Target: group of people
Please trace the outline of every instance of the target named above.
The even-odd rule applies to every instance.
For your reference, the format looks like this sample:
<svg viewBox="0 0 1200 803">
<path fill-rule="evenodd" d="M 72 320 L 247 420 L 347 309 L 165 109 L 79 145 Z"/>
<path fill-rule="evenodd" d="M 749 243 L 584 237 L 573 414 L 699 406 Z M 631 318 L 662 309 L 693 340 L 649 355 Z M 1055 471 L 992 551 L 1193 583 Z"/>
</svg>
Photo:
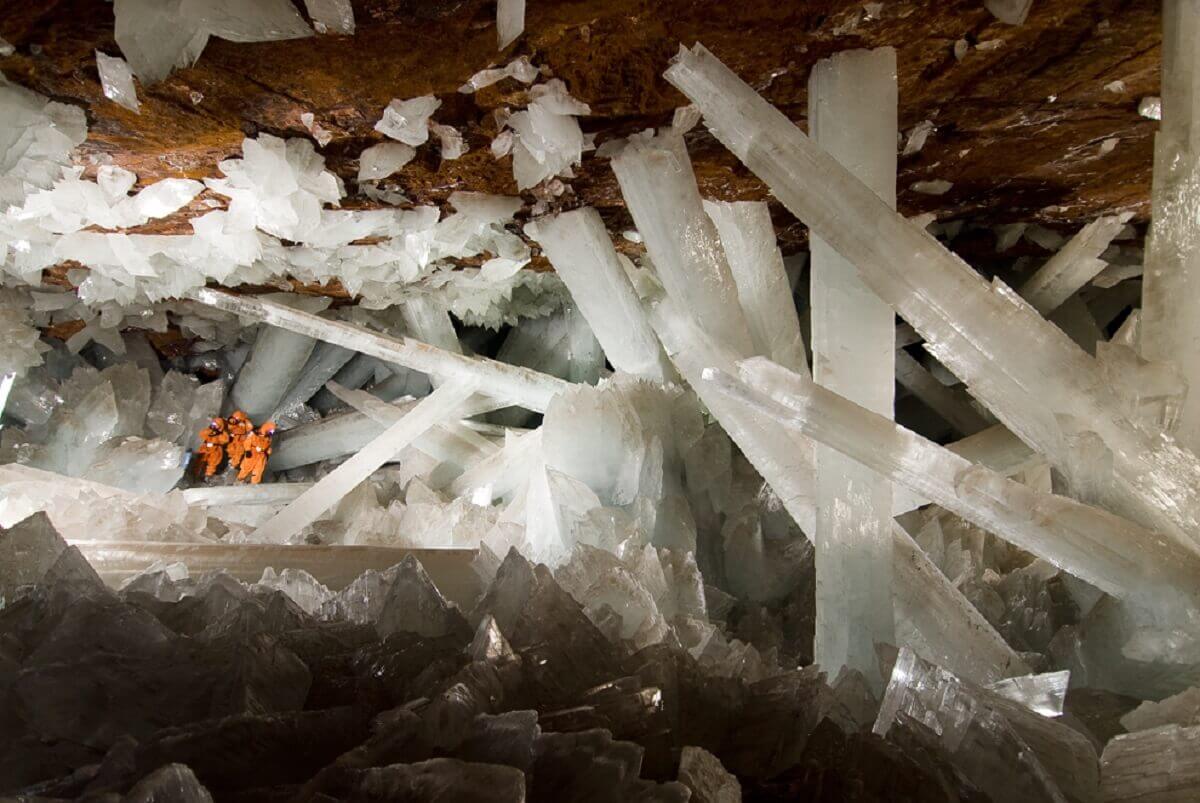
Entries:
<svg viewBox="0 0 1200 803">
<path fill-rule="evenodd" d="M 237 480 L 257 484 L 261 482 L 272 448 L 272 441 L 277 426 L 269 420 L 256 429 L 248 417 L 241 410 L 232 413 L 227 420 L 220 417 L 214 418 L 208 426 L 199 433 L 200 445 L 197 450 L 197 472 L 207 478 L 216 474 L 226 459 L 230 467 L 237 470 Z"/>
</svg>

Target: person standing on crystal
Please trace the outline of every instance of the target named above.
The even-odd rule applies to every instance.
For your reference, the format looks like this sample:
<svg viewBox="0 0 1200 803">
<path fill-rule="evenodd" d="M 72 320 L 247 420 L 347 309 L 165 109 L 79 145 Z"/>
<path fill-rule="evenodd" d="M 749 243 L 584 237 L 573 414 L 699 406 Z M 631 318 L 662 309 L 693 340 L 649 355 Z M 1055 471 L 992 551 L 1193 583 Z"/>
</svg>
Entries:
<svg viewBox="0 0 1200 803">
<path fill-rule="evenodd" d="M 268 421 L 259 427 L 257 431 L 250 434 L 246 441 L 246 453 L 242 459 L 238 477 L 238 481 L 247 481 L 253 484 L 261 483 L 268 459 L 272 451 L 272 439 L 277 427 L 273 422 Z"/>
<path fill-rule="evenodd" d="M 202 471 L 205 478 L 212 477 L 216 472 L 225 456 L 226 447 L 230 442 L 230 436 L 227 430 L 225 419 L 218 417 L 212 420 L 208 426 L 199 433 L 201 444 L 196 451 L 203 461 L 197 464 L 197 472 Z"/>
<path fill-rule="evenodd" d="M 253 434 L 254 428 L 252 423 L 242 410 L 235 410 L 230 416 L 228 424 L 230 440 L 227 448 L 227 453 L 229 466 L 238 469 L 247 450 L 249 436 Z"/>
</svg>

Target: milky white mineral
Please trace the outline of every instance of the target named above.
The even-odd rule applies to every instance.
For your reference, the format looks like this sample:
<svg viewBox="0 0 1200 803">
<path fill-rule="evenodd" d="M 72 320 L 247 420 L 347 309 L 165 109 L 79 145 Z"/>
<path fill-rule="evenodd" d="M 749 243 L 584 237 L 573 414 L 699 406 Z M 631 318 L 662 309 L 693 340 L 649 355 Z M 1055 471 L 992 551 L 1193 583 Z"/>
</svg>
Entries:
<svg viewBox="0 0 1200 803">
<path fill-rule="evenodd" d="M 651 139 L 631 141 L 611 162 L 627 204 L 665 289 L 680 304 L 723 345 L 744 356 L 753 353 L 752 337 L 739 298 L 739 290 L 722 249 L 716 228 L 704 210 L 683 137 L 668 129 Z"/>
<path fill-rule="evenodd" d="M 140 106 L 133 81 L 133 74 L 125 60 L 96 51 L 96 57 L 97 67 L 105 97 L 135 113 L 140 113 Z"/>
<path fill-rule="evenodd" d="M 719 202 L 705 200 L 704 209 L 715 225 L 737 289 L 738 298 L 749 328 L 755 353 L 766 356 L 792 370 L 807 372 L 808 366 L 805 345 L 782 256 L 775 240 L 774 230 L 766 202 Z"/>
<path fill-rule="evenodd" d="M 1010 25 L 1020 25 L 1024 23 L 1031 9 L 1033 0 L 985 0 L 984 6 L 999 20 Z"/>
<path fill-rule="evenodd" d="M 1155 96 L 1143 97 L 1139 102 L 1138 109 L 1139 115 L 1147 119 L 1158 120 L 1162 120 L 1162 101 L 1160 97 Z"/>
<path fill-rule="evenodd" d="M 1193 801 L 1200 792 L 1200 727 L 1182 728 L 1175 724 L 1116 736 L 1105 747 L 1102 758 L 1101 798 L 1107 803 L 1138 800 L 1153 801 Z"/>
<path fill-rule="evenodd" d="M 251 355 L 241 369 L 230 393 L 230 400 L 234 409 L 241 409 L 253 422 L 262 422 L 275 411 L 291 386 L 302 372 L 316 344 L 314 338 L 264 324 L 259 330 Z M 293 305 L 313 314 L 327 306 L 330 299 L 299 296 L 295 294 L 273 294 L 272 303 Z"/>
<path fill-rule="evenodd" d="M 544 411 L 552 397 L 569 385 L 552 376 L 488 359 L 451 353 L 411 339 L 391 337 L 339 321 L 328 320 L 266 299 L 232 295 L 226 292 L 203 288 L 196 291 L 196 299 L 206 304 L 303 335 L 324 341 L 442 378 L 458 377 L 475 379 L 485 392 L 536 411 Z"/>
<path fill-rule="evenodd" d="M 526 229 L 544 249 L 603 348 L 605 355 L 617 370 L 663 382 L 673 374 L 650 325 L 641 302 L 620 261 L 598 212 L 590 207 L 538 219 Z"/>
<path fill-rule="evenodd" d="M 545 83 L 533 86 L 530 90 L 531 101 L 526 109 L 509 114 L 503 125 L 514 132 L 512 147 L 514 176 L 520 189 L 527 189 L 555 176 L 568 174 L 572 166 L 580 163 L 585 144 L 584 137 L 576 116 L 590 114 L 589 106 L 571 97 L 562 81 L 556 78 Z"/>
<path fill-rule="evenodd" d="M 503 50 L 518 38 L 524 30 L 525 24 L 525 0 L 498 0 L 497 7 L 497 25 L 498 49 Z"/>
<path fill-rule="evenodd" d="M 355 31 L 355 22 L 353 9 L 350 0 L 304 0 L 309 15 L 317 32 L 322 34 L 329 33 L 345 35 L 353 35 Z"/>
<path fill-rule="evenodd" d="M 1151 227 L 1146 250 L 1139 334 L 1141 355 L 1150 361 L 1175 362 L 1189 388 L 1200 388 L 1200 324 L 1194 302 L 1200 292 L 1200 231 L 1196 225 L 1197 211 L 1200 206 L 1200 103 L 1195 86 L 1200 77 L 1200 10 L 1192 0 L 1167 0 L 1163 5 L 1163 73 L 1161 121 L 1155 140 Z M 1187 393 L 1174 434 L 1183 445 L 1194 451 L 1200 450 L 1200 392 Z"/>
<path fill-rule="evenodd" d="M 415 155 L 414 147 L 398 142 L 384 142 L 365 149 L 360 155 L 358 178 L 359 182 L 380 180 L 395 173 L 411 161 Z"/>
<path fill-rule="evenodd" d="M 250 4 L 237 0 L 171 0 L 163 4 L 156 0 L 114 0 L 116 42 L 136 75 L 147 85 L 162 80 L 175 69 L 191 66 L 197 61 L 211 35 L 237 42 L 277 41 L 311 36 L 313 32 L 290 0 L 258 0 Z"/>
<path fill-rule="evenodd" d="M 709 381 L 764 414 L 842 452 L 1014 544 L 1118 597 L 1143 599 L 1163 609 L 1196 609 L 1195 578 L 1200 577 L 1200 559 L 1161 535 L 1069 498 L 1042 493 L 974 464 L 893 423 L 759 357 L 742 363 L 742 374 L 754 385 L 753 389 L 714 370 Z"/>
<path fill-rule="evenodd" d="M 936 130 L 936 126 L 930 120 L 924 120 L 911 129 L 907 138 L 901 156 L 908 156 L 919 153 L 924 147 L 929 136 Z"/>
<path fill-rule="evenodd" d="M 917 181 L 910 185 L 910 189 L 915 192 L 922 194 L 940 196 L 945 194 L 954 186 L 950 181 L 940 180 L 935 180 Z"/>
<path fill-rule="evenodd" d="M 262 543 L 292 543 L 305 528 L 402 449 L 437 423 L 458 417 L 458 408 L 476 390 L 472 382 L 452 381 L 446 383 L 416 405 L 411 411 L 313 486 L 276 515 L 256 529 L 250 538 Z"/>
<path fill-rule="evenodd" d="M 468 150 L 462 133 L 450 126 L 444 125 L 430 121 L 428 130 L 439 139 L 441 158 L 445 160 L 454 160 L 459 158 Z"/>
<path fill-rule="evenodd" d="M 990 284 L 925 233 L 888 209 L 886 204 L 701 47 L 680 53 L 666 76 L 703 110 L 710 130 L 762 177 L 784 204 L 854 263 L 865 283 L 926 337 L 927 346 L 1009 429 L 1043 453 L 1073 484 L 1113 509 L 1196 549 L 1200 528 L 1200 460 L 1171 441 L 1134 425 L 1111 383 L 1101 379 L 1096 362 L 1001 283 Z M 1110 463 L 1080 452 L 1090 444 L 1113 456 Z M 897 254 L 912 256 L 901 267 Z"/>
<path fill-rule="evenodd" d="M 441 106 L 441 102 L 432 95 L 428 95 L 406 100 L 393 99 L 385 109 L 374 129 L 395 140 L 414 147 L 425 143 L 429 136 L 429 117 Z"/>
<path fill-rule="evenodd" d="M 861 672 L 877 695 L 885 684 L 875 656 L 876 644 L 895 644 L 892 581 L 892 490 L 889 481 L 829 448 L 816 447 L 816 525 L 813 539 L 817 574 L 815 660 L 831 676 L 845 667 Z M 861 280 L 852 265 L 815 235 L 812 240 L 811 279 L 813 378 L 818 383 L 886 417 L 893 416 L 896 361 L 894 313 Z M 891 48 L 842 52 L 816 63 L 809 79 L 809 115 L 811 136 L 890 204 L 895 205 L 897 117 L 896 54 Z M 800 367 L 789 368 L 808 376 L 800 344 Z M 783 293 L 786 305 L 795 308 L 789 294 Z"/>
<path fill-rule="evenodd" d="M 511 77 L 525 84 L 529 84 L 536 80 L 540 70 L 530 62 L 528 56 L 521 56 L 511 62 L 503 68 L 489 68 L 476 73 L 463 85 L 459 89 L 459 93 L 470 94 L 499 82 L 505 78 Z"/>
</svg>

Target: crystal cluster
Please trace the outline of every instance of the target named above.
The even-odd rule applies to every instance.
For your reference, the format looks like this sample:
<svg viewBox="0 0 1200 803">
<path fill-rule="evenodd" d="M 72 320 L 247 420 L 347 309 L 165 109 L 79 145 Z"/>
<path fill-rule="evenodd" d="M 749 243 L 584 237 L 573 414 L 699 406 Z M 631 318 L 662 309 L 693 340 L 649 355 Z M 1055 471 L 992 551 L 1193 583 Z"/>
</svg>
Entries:
<svg viewBox="0 0 1200 803">
<path fill-rule="evenodd" d="M 1071 236 L 1034 223 L 971 229 L 996 241 L 994 279 L 987 280 L 950 249 L 967 224 L 896 212 L 897 158 L 918 154 L 936 128 L 929 120 L 900 135 L 896 51 L 856 49 L 820 59 L 810 75 L 807 135 L 702 46 L 682 49 L 665 78 L 691 101 L 667 125 L 601 144 L 631 219 L 611 231 L 612 210 L 575 206 L 566 183 L 592 147 L 577 118 L 591 113 L 565 81 L 520 56 L 465 78 L 464 96 L 509 79 L 518 102 L 497 116 L 493 155 L 509 156 L 520 197 L 456 189 L 445 208 L 413 203 L 403 174 L 416 159 L 423 170 L 436 161 L 419 149 L 436 139 L 443 163 L 469 155 L 463 131 L 438 122 L 437 94 L 391 101 L 370 134 L 374 143 L 329 147 L 330 164 L 311 140 L 258 133 L 199 181 L 178 176 L 135 189 L 139 177 L 104 157 L 85 163 L 73 149 L 88 137 L 83 112 L 0 81 L 0 794 L 41 800 L 643 800 L 823 799 L 1093 801 L 1191 799 L 1200 794 L 1200 459 L 1196 458 L 1189 272 L 1194 261 L 1196 17 L 1194 4 L 1167 0 L 1162 130 L 1156 144 L 1154 224 L 1144 256 L 1129 214 L 1097 218 Z M 138 111 L 134 74 L 144 87 L 197 59 L 210 35 L 245 43 L 307 36 L 313 31 L 290 0 L 116 0 L 116 39 L 127 61 L 96 53 L 104 95 Z M 808 259 L 782 253 L 768 202 L 703 198 L 689 153 L 710 134 L 812 230 Z M 197 436 L 213 417 L 239 410 L 277 425 L 264 483 L 238 486 L 227 470 L 203 479 L 194 470 Z M 317 33 L 353 36 L 355 11 L 343 0 L 305 0 Z M 500 49 L 521 38 L 526 16 L 521 0 L 496 4 Z M 1004 23 L 1020 24 L 1031 2 L 983 4 Z M 313 110 L 300 121 L 323 150 L 334 137 Z M 191 233 L 151 234 L 136 229 L 173 215 Z M 935 196 L 967 189 L 932 179 L 910 189 Z M 855 10 L 850 26 L 881 13 L 879 3 Z"/>
</svg>

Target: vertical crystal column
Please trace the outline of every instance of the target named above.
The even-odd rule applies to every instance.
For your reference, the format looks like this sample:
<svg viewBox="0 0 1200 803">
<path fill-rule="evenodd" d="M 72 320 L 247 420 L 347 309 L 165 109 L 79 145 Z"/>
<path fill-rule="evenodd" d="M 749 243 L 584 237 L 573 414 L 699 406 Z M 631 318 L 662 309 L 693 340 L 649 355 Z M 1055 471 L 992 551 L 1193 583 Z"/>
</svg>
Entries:
<svg viewBox="0 0 1200 803">
<path fill-rule="evenodd" d="M 878 693 L 883 687 L 874 644 L 895 642 L 892 584 L 892 485 L 879 475 L 825 445 L 816 446 L 817 479 L 815 660 L 832 677 L 844 666 L 861 671 Z M 895 327 L 893 311 L 862 282 L 854 266 L 815 234 L 812 238 L 811 281 L 813 376 L 816 383 L 890 419 L 894 411 Z M 889 48 L 841 52 L 816 64 L 809 80 L 809 117 L 811 136 L 894 209 L 898 124 L 895 50 Z"/>
<path fill-rule="evenodd" d="M 1163 70 L 1161 126 L 1155 140 L 1152 200 L 1152 224 L 1146 250 L 1139 349 L 1146 360 L 1175 362 L 1191 389 L 1185 398 L 1175 436 L 1192 451 L 1200 450 L 1200 40 L 1200 3 L 1195 0 L 1163 0 Z"/>
</svg>

